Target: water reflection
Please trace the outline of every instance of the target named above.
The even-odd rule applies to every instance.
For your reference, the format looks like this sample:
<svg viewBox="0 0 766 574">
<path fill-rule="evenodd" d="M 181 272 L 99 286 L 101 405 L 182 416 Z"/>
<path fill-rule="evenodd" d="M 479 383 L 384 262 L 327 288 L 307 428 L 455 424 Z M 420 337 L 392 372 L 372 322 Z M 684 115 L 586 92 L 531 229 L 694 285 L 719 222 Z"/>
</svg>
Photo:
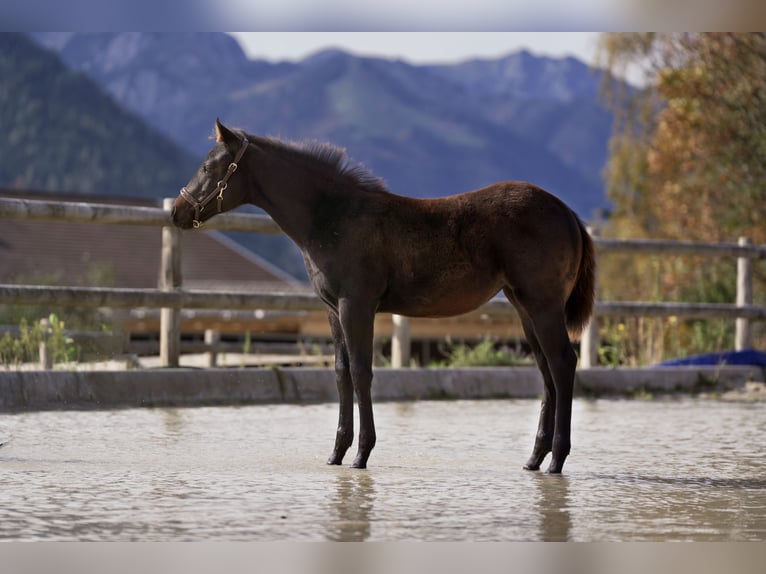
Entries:
<svg viewBox="0 0 766 574">
<path fill-rule="evenodd" d="M 534 476 L 534 482 L 538 492 L 538 502 L 540 518 L 540 528 L 538 539 L 544 541 L 569 541 L 571 536 L 571 527 L 569 481 L 568 477 L 563 475 L 550 475 L 537 472 Z"/>
<path fill-rule="evenodd" d="M 176 442 L 182 438 L 185 430 L 185 422 L 181 409 L 167 408 L 165 409 L 161 409 L 164 434 L 163 437 L 169 442 Z"/>
<path fill-rule="evenodd" d="M 370 522 L 376 496 L 375 484 L 374 480 L 369 472 L 342 468 L 336 477 L 335 491 L 330 506 L 330 514 L 332 518 L 327 525 L 326 539 L 332 541 L 346 541 L 359 542 L 367 540 L 370 536 L 371 527 Z"/>
</svg>

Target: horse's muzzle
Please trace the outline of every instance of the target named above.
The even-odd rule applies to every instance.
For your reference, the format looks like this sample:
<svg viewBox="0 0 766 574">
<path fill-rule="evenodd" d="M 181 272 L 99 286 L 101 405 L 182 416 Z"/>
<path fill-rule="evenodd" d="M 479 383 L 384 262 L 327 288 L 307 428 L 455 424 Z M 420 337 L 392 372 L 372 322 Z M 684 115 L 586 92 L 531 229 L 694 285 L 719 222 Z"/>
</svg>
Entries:
<svg viewBox="0 0 766 574">
<path fill-rule="evenodd" d="M 193 213 L 188 209 L 180 209 L 176 202 L 173 206 L 170 212 L 170 218 L 174 226 L 183 229 L 189 229 L 193 227 Z"/>
</svg>

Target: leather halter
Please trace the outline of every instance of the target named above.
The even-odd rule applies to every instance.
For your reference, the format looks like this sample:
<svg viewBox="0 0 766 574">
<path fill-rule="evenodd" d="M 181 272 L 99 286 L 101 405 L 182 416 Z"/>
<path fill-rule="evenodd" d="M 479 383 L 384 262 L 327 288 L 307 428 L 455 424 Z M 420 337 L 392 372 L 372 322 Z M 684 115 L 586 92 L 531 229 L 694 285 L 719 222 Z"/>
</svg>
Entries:
<svg viewBox="0 0 766 574">
<path fill-rule="evenodd" d="M 229 179 L 237 169 L 238 165 L 246 150 L 249 144 L 248 138 L 243 138 L 242 144 L 235 157 L 233 162 L 229 164 L 227 171 L 222 180 L 218 181 L 216 188 L 201 200 L 197 200 L 185 187 L 181 188 L 180 193 L 181 197 L 189 203 L 195 210 L 195 216 L 193 222 L 193 227 L 198 228 L 202 226 L 200 219 L 200 214 L 209 203 L 215 198 L 217 199 L 217 209 L 218 213 L 222 213 L 222 208 L 223 194 L 227 187 Z"/>
</svg>

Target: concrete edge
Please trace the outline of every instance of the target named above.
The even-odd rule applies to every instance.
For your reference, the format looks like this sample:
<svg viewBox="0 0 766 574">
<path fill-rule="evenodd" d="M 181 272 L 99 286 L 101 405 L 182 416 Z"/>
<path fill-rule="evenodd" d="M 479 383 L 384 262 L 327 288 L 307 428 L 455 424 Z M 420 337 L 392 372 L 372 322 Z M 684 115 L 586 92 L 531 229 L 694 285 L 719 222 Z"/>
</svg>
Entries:
<svg viewBox="0 0 766 574">
<path fill-rule="evenodd" d="M 682 367 L 614 368 L 595 368 L 579 370 L 576 374 L 575 393 L 588 396 L 612 395 L 617 394 L 631 396 L 646 394 L 691 393 L 721 393 L 744 387 L 747 382 L 765 382 L 764 370 L 757 366 L 688 366 Z"/>
<path fill-rule="evenodd" d="M 337 402 L 337 393 L 333 369 L 296 367 L 292 368 L 220 369 L 174 369 L 107 371 L 0 371 L 0 412 L 25 410 L 262 404 Z M 542 392 L 542 377 L 535 367 L 512 368 L 430 369 L 377 369 L 373 383 L 373 401 L 456 399 L 520 398 L 539 398 Z M 742 387 L 749 381 L 764 382 L 764 371 L 757 367 L 680 367 L 632 369 L 595 368 L 579 370 L 576 376 L 575 393 L 582 396 L 642 396 L 646 394 L 675 393 L 723 392 Z"/>
</svg>

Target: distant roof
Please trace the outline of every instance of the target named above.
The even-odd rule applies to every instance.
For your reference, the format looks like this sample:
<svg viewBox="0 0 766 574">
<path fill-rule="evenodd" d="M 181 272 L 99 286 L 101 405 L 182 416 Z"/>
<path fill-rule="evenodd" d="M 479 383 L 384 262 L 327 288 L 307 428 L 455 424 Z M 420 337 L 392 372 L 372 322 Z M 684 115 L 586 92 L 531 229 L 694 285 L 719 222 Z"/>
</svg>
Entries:
<svg viewBox="0 0 766 574">
<path fill-rule="evenodd" d="M 161 250 L 161 227 L 151 227 L 76 223 L 57 221 L 3 220 L 0 224 L 0 283 L 9 283 L 108 286 L 131 288 L 156 288 L 158 284 Z M 227 290 L 294 290 L 303 288 L 302 283 L 219 232 L 213 231 L 182 232 L 182 275 L 184 287 Z M 0 190 L 0 196 L 39 200 L 91 202 L 127 205 L 158 206 L 159 202 L 150 200 L 41 192 Z"/>
</svg>

